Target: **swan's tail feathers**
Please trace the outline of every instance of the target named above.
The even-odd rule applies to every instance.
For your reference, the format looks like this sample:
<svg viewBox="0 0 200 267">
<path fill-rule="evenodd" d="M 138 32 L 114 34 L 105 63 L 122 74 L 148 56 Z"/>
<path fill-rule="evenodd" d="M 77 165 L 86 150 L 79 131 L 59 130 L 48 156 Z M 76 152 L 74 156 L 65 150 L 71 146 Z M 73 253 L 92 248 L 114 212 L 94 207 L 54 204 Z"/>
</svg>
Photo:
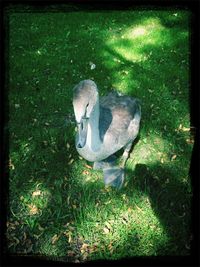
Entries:
<svg viewBox="0 0 200 267">
<path fill-rule="evenodd" d="M 94 170 L 100 170 L 110 168 L 112 168 L 114 165 L 115 167 L 116 157 L 115 155 L 111 155 L 111 156 L 107 158 L 104 160 L 96 162 L 94 162 L 93 167 Z"/>
<path fill-rule="evenodd" d="M 104 181 L 105 185 L 109 185 L 114 187 L 118 189 L 122 189 L 121 188 L 124 182 L 125 177 L 125 173 L 123 168 L 115 167 L 111 168 L 103 169 L 104 177 Z"/>
</svg>

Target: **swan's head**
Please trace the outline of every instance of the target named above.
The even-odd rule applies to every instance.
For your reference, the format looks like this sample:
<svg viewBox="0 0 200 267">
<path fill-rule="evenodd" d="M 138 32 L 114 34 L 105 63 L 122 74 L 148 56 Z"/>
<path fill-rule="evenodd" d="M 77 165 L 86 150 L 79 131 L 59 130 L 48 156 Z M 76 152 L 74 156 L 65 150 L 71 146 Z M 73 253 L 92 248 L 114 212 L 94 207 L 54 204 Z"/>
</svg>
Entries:
<svg viewBox="0 0 200 267">
<path fill-rule="evenodd" d="M 96 85 L 93 81 L 89 80 L 84 80 L 74 87 L 73 92 L 73 104 L 76 121 L 78 128 L 78 137 L 77 146 L 78 148 L 82 148 L 86 145 L 87 136 L 88 122 L 90 118 L 96 104 L 98 100 L 98 90 Z"/>
</svg>

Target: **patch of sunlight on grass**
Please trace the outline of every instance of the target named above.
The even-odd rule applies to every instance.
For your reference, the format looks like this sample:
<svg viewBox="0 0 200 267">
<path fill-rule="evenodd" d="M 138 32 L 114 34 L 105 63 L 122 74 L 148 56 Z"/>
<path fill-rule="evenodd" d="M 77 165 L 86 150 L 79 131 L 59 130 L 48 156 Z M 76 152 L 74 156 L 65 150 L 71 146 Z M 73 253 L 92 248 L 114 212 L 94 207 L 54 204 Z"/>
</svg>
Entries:
<svg viewBox="0 0 200 267">
<path fill-rule="evenodd" d="M 142 26 L 139 26 L 135 28 L 131 31 L 131 36 L 133 36 L 133 38 L 136 38 L 143 35 L 147 34 L 147 29 L 146 28 Z"/>
<path fill-rule="evenodd" d="M 137 220 L 142 223 L 137 227 L 139 227 L 139 231 L 144 234 L 140 240 L 140 246 L 144 247 L 146 246 L 150 247 L 150 249 L 154 250 L 153 246 L 154 247 L 157 247 L 161 245 L 163 245 L 167 242 L 169 238 L 166 231 L 165 230 L 157 217 L 154 212 L 151 206 L 151 204 L 148 196 L 144 195 L 140 203 L 140 207 L 136 206 L 134 213 L 137 214 Z M 147 233 L 148 239 L 148 244 L 146 244 L 147 237 L 146 239 L 145 233 Z M 149 236 L 151 236 L 151 239 L 149 239 Z"/>
<path fill-rule="evenodd" d="M 113 78 L 114 82 L 112 83 L 112 87 L 117 89 L 117 90 L 122 92 L 123 94 L 127 94 L 133 91 L 134 88 L 139 88 L 140 84 L 141 83 L 137 80 L 133 80 L 132 77 L 132 72 L 131 74 L 130 70 L 124 70 L 121 72 L 114 72 L 113 74 Z M 122 78 L 119 78 L 120 77 Z"/>
<path fill-rule="evenodd" d="M 146 43 L 154 43 L 158 40 L 155 38 L 151 38 L 152 37 L 156 37 L 155 34 L 155 33 L 164 29 L 164 28 L 161 24 L 159 19 L 154 18 L 150 18 L 143 21 L 142 25 L 136 26 L 127 30 L 124 35 L 126 37 L 129 39 L 137 39 L 142 40 L 142 38 L 146 45 Z M 151 39 L 147 38 L 145 37 L 151 37 L 149 38 Z"/>
<path fill-rule="evenodd" d="M 133 256 L 137 250 L 137 255 L 152 255 L 156 253 L 156 250 L 159 245 L 164 245 L 168 240 L 167 234 L 159 220 L 153 211 L 148 197 L 144 195 L 140 202 L 140 208 L 133 202 L 131 206 L 129 198 L 124 193 L 121 199 L 114 199 L 108 203 L 112 206 L 112 211 L 108 212 L 107 209 L 100 209 L 98 213 L 95 209 L 88 209 L 83 211 L 84 215 L 82 219 L 79 218 L 79 223 L 77 226 L 77 231 L 80 236 L 84 236 L 84 238 L 92 243 L 99 243 L 98 250 L 98 254 L 105 253 L 105 249 L 109 251 L 109 244 L 114 244 L 112 245 L 120 248 L 123 252 Z M 124 246 L 126 245 L 128 239 L 130 239 L 135 243 L 134 245 L 138 247 L 131 252 L 125 252 Z M 105 210 L 107 211 L 105 217 Z M 102 243 L 103 245 L 103 251 L 102 248 Z"/>
<path fill-rule="evenodd" d="M 147 58 L 147 56 L 139 51 L 138 47 L 128 49 L 125 47 L 121 45 L 117 47 L 116 45 L 115 50 L 118 54 L 123 55 L 123 57 L 127 60 L 134 62 L 138 62 L 145 61 Z"/>
<path fill-rule="evenodd" d="M 138 63 L 145 64 L 151 56 L 151 52 L 144 51 L 145 48 L 150 45 L 159 47 L 165 44 L 170 44 L 171 40 L 170 35 L 170 31 L 161 24 L 159 19 L 151 18 L 145 20 L 138 25 L 131 26 L 127 30 L 123 32 L 121 36 L 114 34 L 107 39 L 106 44 L 109 49 L 103 51 L 103 55 L 106 67 L 112 69 L 120 68 L 124 69 L 126 61 L 130 63 Z M 126 73 L 112 72 L 115 77 L 113 77 L 114 84 L 116 88 L 121 88 L 126 93 L 128 86 L 132 88 L 132 74 L 133 76 L 132 70 L 128 70 L 131 71 Z"/>
<path fill-rule="evenodd" d="M 155 134 L 151 134 L 151 135 L 147 137 L 140 140 L 134 148 L 134 150 L 130 155 L 130 160 L 128 160 L 127 165 L 129 168 L 133 164 L 142 164 L 155 163 L 159 161 L 162 163 L 168 161 L 170 158 L 168 154 L 169 153 L 170 155 L 170 143 L 165 139 Z"/>
<path fill-rule="evenodd" d="M 110 47 L 123 58 L 132 62 L 142 62 L 148 59 L 148 55 L 141 50 L 145 47 L 145 46 L 150 44 L 154 45 L 159 44 L 162 39 L 163 39 L 163 35 L 168 35 L 168 33 L 165 29 L 161 24 L 159 19 L 147 19 L 143 21 L 140 25 L 136 25 L 126 30 L 119 38 L 111 36 L 112 37 L 108 39 L 107 43 L 108 47 Z"/>
</svg>

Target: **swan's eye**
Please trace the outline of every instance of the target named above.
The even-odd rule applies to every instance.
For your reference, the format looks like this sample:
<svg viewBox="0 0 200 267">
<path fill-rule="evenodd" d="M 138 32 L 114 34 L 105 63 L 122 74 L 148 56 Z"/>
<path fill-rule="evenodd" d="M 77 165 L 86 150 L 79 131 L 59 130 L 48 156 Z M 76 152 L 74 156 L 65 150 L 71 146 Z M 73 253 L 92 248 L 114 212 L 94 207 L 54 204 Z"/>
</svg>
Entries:
<svg viewBox="0 0 200 267">
<path fill-rule="evenodd" d="M 87 118 L 85 119 L 89 118 L 88 114 L 88 110 L 89 102 L 86 106 L 85 111 L 84 118 Z"/>
</svg>

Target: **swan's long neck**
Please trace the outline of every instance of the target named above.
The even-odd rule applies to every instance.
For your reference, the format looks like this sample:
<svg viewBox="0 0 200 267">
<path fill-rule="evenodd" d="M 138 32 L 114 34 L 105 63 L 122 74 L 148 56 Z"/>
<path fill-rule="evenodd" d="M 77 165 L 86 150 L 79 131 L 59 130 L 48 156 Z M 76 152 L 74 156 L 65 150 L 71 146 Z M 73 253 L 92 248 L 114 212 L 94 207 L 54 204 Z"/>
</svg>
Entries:
<svg viewBox="0 0 200 267">
<path fill-rule="evenodd" d="M 102 147 L 102 143 L 100 139 L 99 126 L 99 120 L 100 112 L 99 101 L 98 98 L 91 114 L 90 115 L 88 126 L 87 141 L 87 143 L 90 149 L 94 152 L 99 152 Z"/>
</svg>

